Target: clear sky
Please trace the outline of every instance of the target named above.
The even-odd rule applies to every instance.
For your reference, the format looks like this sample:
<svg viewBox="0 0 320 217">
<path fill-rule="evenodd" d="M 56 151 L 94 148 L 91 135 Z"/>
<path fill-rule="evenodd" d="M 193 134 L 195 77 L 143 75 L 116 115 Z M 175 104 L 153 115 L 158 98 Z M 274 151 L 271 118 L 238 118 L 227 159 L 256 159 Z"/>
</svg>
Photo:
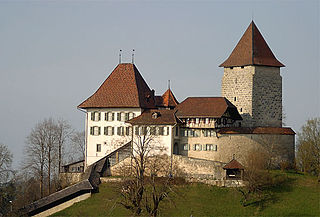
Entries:
<svg viewBox="0 0 320 217">
<path fill-rule="evenodd" d="M 167 80 L 171 79 L 171 87 L 178 100 L 182 101 L 189 96 L 221 96 L 220 88 L 223 69 L 218 67 L 228 56 L 253 18 L 257 26 L 275 55 L 287 67 L 280 69 L 283 80 L 283 103 L 286 116 L 286 125 L 292 127 L 297 133 L 308 118 L 319 116 L 320 85 L 319 72 L 319 1 L 168 1 L 43 1 L 0 1 L 0 143 L 6 144 L 14 154 L 14 165 L 17 166 L 22 158 L 25 138 L 37 122 L 49 117 L 68 119 L 77 130 L 84 129 L 84 114 L 75 108 L 95 91 L 117 65 L 119 48 L 123 50 L 123 62 L 130 62 L 132 48 L 136 50 L 135 61 L 136 65 L 150 87 L 159 95 L 167 89 Z"/>
</svg>

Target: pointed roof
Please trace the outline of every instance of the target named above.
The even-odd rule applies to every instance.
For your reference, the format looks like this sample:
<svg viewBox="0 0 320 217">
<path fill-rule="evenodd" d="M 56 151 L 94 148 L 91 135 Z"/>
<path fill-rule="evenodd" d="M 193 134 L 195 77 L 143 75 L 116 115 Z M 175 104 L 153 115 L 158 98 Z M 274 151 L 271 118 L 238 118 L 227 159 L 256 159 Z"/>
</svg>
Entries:
<svg viewBox="0 0 320 217">
<path fill-rule="evenodd" d="M 122 107 L 131 108 L 155 108 L 154 97 L 154 92 L 150 90 L 150 89 L 145 81 L 134 64 L 128 63 L 122 63 L 117 66 L 94 94 L 87 99 L 78 106 L 80 108 L 118 108 Z"/>
<path fill-rule="evenodd" d="M 163 103 L 163 105 L 167 107 L 174 107 L 180 103 L 178 102 L 170 88 L 162 95 Z"/>
<path fill-rule="evenodd" d="M 244 166 L 240 164 L 237 160 L 233 159 L 222 168 L 224 169 L 244 169 Z"/>
<path fill-rule="evenodd" d="M 252 21 L 247 29 L 234 49 L 226 61 L 224 61 L 219 67 L 231 67 L 251 65 L 261 65 L 265 66 L 284 67 L 282 63 L 278 61 L 274 55 L 266 42 L 258 29 L 253 21 Z"/>
</svg>

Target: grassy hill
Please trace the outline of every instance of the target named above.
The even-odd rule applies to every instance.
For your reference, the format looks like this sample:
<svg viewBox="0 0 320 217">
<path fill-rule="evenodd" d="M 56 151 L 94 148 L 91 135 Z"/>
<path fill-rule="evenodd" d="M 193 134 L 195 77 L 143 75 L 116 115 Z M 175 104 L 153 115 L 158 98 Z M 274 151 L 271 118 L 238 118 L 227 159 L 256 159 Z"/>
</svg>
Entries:
<svg viewBox="0 0 320 217">
<path fill-rule="evenodd" d="M 270 189 L 271 198 L 263 202 L 245 207 L 240 205 L 240 196 L 239 192 L 231 188 L 221 188 L 214 186 L 210 186 L 202 184 L 190 184 L 177 187 L 177 193 L 171 195 L 171 199 L 166 201 L 161 204 L 159 215 L 164 216 L 255 216 L 320 216 L 320 186 L 317 182 L 316 178 L 300 174 L 288 173 L 284 174 L 288 177 L 288 181 L 280 186 Z M 93 194 L 91 198 L 73 205 L 73 206 L 58 213 L 52 216 L 131 216 L 129 212 L 117 203 L 120 199 L 114 192 L 114 184 L 101 184 L 98 194 Z"/>
</svg>

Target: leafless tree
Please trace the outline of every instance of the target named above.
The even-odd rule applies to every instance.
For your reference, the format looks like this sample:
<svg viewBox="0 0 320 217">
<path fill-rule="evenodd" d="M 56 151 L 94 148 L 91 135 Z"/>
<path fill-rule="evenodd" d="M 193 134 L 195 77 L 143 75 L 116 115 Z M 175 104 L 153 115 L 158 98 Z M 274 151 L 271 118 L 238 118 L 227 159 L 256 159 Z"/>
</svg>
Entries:
<svg viewBox="0 0 320 217">
<path fill-rule="evenodd" d="M 39 185 L 40 197 L 42 198 L 44 195 L 44 171 L 46 159 L 46 137 L 45 126 L 44 122 L 40 122 L 42 123 L 37 123 L 36 125 L 31 131 L 29 135 L 26 139 L 26 153 L 25 160 L 23 163 L 23 168 L 26 172 L 30 172 L 34 174 L 38 179 L 39 177 Z"/>
<path fill-rule="evenodd" d="M 170 158 L 165 154 L 167 149 L 159 143 L 157 133 L 155 128 L 147 126 L 135 126 L 140 130 L 134 129 L 132 137 L 132 151 L 130 164 L 124 165 L 120 168 L 124 177 L 123 182 L 119 188 L 122 199 L 120 203 L 126 208 L 132 211 L 133 215 L 140 215 L 144 209 L 150 216 L 157 216 L 159 205 L 168 195 L 171 190 L 172 179 L 171 162 Z"/>
<path fill-rule="evenodd" d="M 266 167 L 268 171 L 272 169 L 280 167 L 280 163 L 283 161 L 289 161 L 290 159 L 289 155 L 290 153 L 289 147 L 287 147 L 283 145 L 281 139 L 281 135 L 271 135 L 267 134 L 260 136 L 257 140 L 257 142 L 261 145 L 264 150 L 263 151 L 264 154 L 267 155 L 267 163 Z"/>
<path fill-rule="evenodd" d="M 79 156 L 80 159 L 85 159 L 85 131 L 83 131 L 79 132 L 77 131 L 72 134 L 71 141 L 73 153 L 73 155 L 78 156 Z"/>
<path fill-rule="evenodd" d="M 303 171 L 301 172 L 309 173 L 314 175 L 318 175 L 320 181 L 320 118 L 315 118 L 307 121 L 305 125 L 304 124 L 301 131 L 298 135 L 297 152 L 297 166 Z"/>
<path fill-rule="evenodd" d="M 70 136 L 72 131 L 70 125 L 65 121 L 61 119 L 57 121 L 51 118 L 45 119 L 37 124 L 31 131 L 29 135 L 26 140 L 26 154 L 23 167 L 27 172 L 33 173 L 37 180 L 38 177 L 39 183 L 40 197 L 45 196 L 44 190 L 45 186 L 48 188 L 47 192 L 49 194 L 57 188 L 59 184 L 57 183 L 58 179 L 58 174 L 61 166 L 62 156 L 62 149 L 66 142 Z M 45 184 L 46 179 L 46 186 Z"/>
<path fill-rule="evenodd" d="M 66 143 L 72 136 L 73 139 L 73 130 L 71 126 L 66 120 L 62 119 L 58 119 L 56 125 L 56 133 L 55 131 L 57 141 L 58 151 L 58 173 L 60 173 L 62 164 L 62 151 L 63 147 Z"/>
<path fill-rule="evenodd" d="M 12 155 L 10 151 L 8 149 L 6 145 L 2 144 L 0 144 L 0 184 L 6 183 L 10 178 L 13 174 L 13 171 L 11 167 L 12 161 Z"/>
</svg>

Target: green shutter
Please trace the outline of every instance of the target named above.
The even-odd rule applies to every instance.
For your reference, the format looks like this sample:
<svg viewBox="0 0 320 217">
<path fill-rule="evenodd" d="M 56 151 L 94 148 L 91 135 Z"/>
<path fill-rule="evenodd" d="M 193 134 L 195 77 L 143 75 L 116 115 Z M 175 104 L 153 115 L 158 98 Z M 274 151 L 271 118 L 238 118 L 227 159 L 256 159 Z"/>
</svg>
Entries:
<svg viewBox="0 0 320 217">
<path fill-rule="evenodd" d="M 94 112 L 91 112 L 91 120 L 94 121 Z"/>
<path fill-rule="evenodd" d="M 108 121 L 108 113 L 105 113 L 105 121 Z"/>
<path fill-rule="evenodd" d="M 114 127 L 112 127 L 112 135 L 114 135 Z"/>
<path fill-rule="evenodd" d="M 115 113 L 112 113 L 112 121 L 114 121 L 115 115 Z"/>
<path fill-rule="evenodd" d="M 108 128 L 106 127 L 104 127 L 104 135 L 108 135 Z"/>
<path fill-rule="evenodd" d="M 93 135 L 93 127 L 90 127 L 90 135 Z"/>
<path fill-rule="evenodd" d="M 98 127 L 98 135 L 100 135 L 101 129 L 101 127 Z"/>
<path fill-rule="evenodd" d="M 99 113 L 98 118 L 99 122 L 101 119 L 101 113 L 99 111 L 98 115 Z"/>
</svg>

